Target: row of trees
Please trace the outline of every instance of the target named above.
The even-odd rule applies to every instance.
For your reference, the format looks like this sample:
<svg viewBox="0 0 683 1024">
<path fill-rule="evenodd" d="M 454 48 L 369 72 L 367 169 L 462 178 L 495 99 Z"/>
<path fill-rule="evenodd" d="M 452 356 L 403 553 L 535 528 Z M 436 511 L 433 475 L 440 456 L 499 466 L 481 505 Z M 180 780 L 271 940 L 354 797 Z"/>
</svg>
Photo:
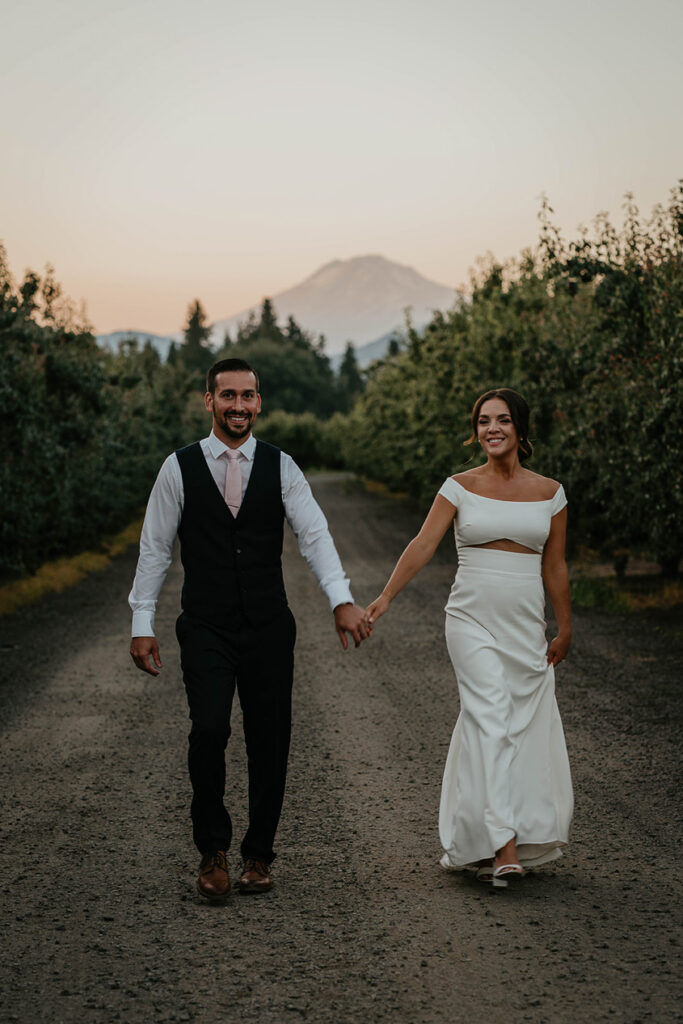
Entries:
<svg viewBox="0 0 683 1024">
<path fill-rule="evenodd" d="M 472 275 L 470 294 L 449 311 L 436 314 L 422 333 L 407 327 L 403 339 L 369 370 L 365 389 L 348 415 L 338 414 L 322 423 L 309 416 L 284 415 L 260 426 L 260 435 L 284 446 L 308 465 L 342 465 L 429 505 L 445 476 L 477 465 L 481 457 L 462 444 L 471 433 L 470 412 L 477 396 L 492 387 L 510 385 L 525 395 L 532 409 L 532 436 L 537 447 L 530 468 L 563 481 L 570 500 L 570 549 L 583 544 L 614 560 L 617 571 L 624 569 L 630 552 L 645 552 L 657 558 L 666 574 L 675 573 L 683 555 L 683 475 L 680 458 L 683 397 L 683 192 L 683 183 L 671 191 L 670 201 L 645 219 L 627 195 L 623 227 L 618 231 L 604 214 L 575 239 L 567 242 L 553 224 L 549 204 L 542 204 L 538 245 L 504 267 L 489 258 Z"/>
<path fill-rule="evenodd" d="M 265 409 L 272 414 L 269 433 L 286 448 L 291 441 L 306 465 L 318 458 L 303 444 L 301 423 L 292 423 L 292 413 L 304 414 L 305 431 L 320 418 L 350 407 L 363 385 L 351 347 L 336 375 L 325 352 L 322 337 L 315 341 L 290 318 L 284 330 L 279 329 L 271 302 L 265 299 L 260 318 L 252 317 L 242 326 L 234 343 L 227 338 L 219 354 L 208 347 L 210 327 L 198 300 L 188 310 L 184 341 L 164 364 L 149 341 L 141 350 L 134 339 L 123 343 L 117 355 L 99 349 L 87 320 L 62 294 L 51 267 L 42 278 L 30 270 L 18 286 L 11 276 L 4 248 L 0 247 L 0 442 L 4 451 L 0 472 L 0 579 L 31 572 L 47 560 L 95 545 L 139 514 L 159 467 L 168 453 L 205 433 L 209 427 L 202 399 L 206 370 L 220 356 L 239 355 L 253 363 L 261 375 Z"/>
<path fill-rule="evenodd" d="M 325 339 L 321 334 L 317 339 L 300 327 L 293 316 L 289 316 L 285 328 L 280 328 L 272 300 L 265 298 L 258 317 L 253 312 L 239 327 L 234 341 L 226 331 L 222 347 L 218 353 L 209 346 L 211 328 L 200 300 L 195 300 L 190 306 L 184 330 L 184 344 L 170 349 L 169 358 L 170 365 L 184 365 L 192 375 L 194 384 L 203 390 L 206 372 L 213 362 L 220 358 L 237 357 L 245 359 L 258 369 L 264 406 L 269 413 L 279 410 L 291 413 L 308 413 L 323 419 L 338 411 L 349 411 L 364 386 L 352 344 L 348 345 L 336 374 L 325 351 Z"/>
<path fill-rule="evenodd" d="M 589 545 L 622 565 L 629 551 L 645 549 L 657 557 L 665 571 L 674 572 L 683 553 L 680 411 L 683 407 L 683 185 L 646 221 L 628 198 L 623 229 L 617 231 L 605 216 L 597 219 L 594 231 L 567 243 L 553 225 L 548 204 L 542 206 L 539 244 L 505 267 L 489 259 L 473 274 L 471 294 L 448 312 L 437 313 L 422 333 L 411 329 L 368 374 L 365 389 L 351 348 L 335 376 L 321 341 L 305 333 L 292 318 L 281 329 L 269 299 L 216 354 L 208 348 L 209 325 L 198 301 L 189 308 L 184 344 L 163 365 L 152 347 L 127 346 L 116 356 L 97 348 L 90 327 L 63 298 L 51 270 L 42 278 L 30 272 L 17 287 L 0 249 L 0 433 L 4 454 L 0 475 L 0 574 L 29 572 L 47 559 L 97 542 L 140 511 L 160 462 L 173 449 L 201 435 L 207 426 L 198 393 L 207 367 L 217 356 L 240 355 L 255 365 L 261 377 L 265 411 L 257 435 L 290 451 L 303 465 L 345 466 L 429 504 L 445 476 L 476 463 L 461 443 L 470 434 L 469 413 L 478 393 L 500 384 L 522 391 L 531 405 L 536 453 L 530 467 L 563 481 L 570 500 L 571 542 Z"/>
<path fill-rule="evenodd" d="M 547 203 L 542 207 L 539 246 L 505 267 L 489 260 L 473 277 L 471 296 L 449 312 L 436 315 L 423 333 L 407 330 L 404 350 L 376 366 L 365 391 L 346 420 L 342 446 L 347 466 L 429 503 L 445 476 L 477 464 L 461 443 L 470 433 L 469 414 L 476 396 L 491 387 L 509 385 L 524 393 L 532 409 L 536 454 L 530 467 L 563 481 L 570 500 L 571 539 L 611 555 L 622 567 L 628 550 L 649 550 L 667 572 L 675 572 L 683 551 L 683 477 L 680 454 L 683 389 L 683 186 L 678 186 L 666 207 L 657 207 L 649 220 L 642 219 L 630 196 L 626 198 L 624 227 L 618 232 L 605 216 L 598 217 L 592 235 L 584 230 L 576 240 L 566 242 L 552 223 Z"/>
<path fill-rule="evenodd" d="M 43 278 L 30 271 L 18 287 L 10 274 L 4 249 L 0 248 L 0 441 L 4 455 L 0 467 L 0 578 L 30 572 L 50 558 L 85 549 L 126 524 L 139 513 L 163 457 L 184 442 L 194 427 L 188 404 L 192 386 L 184 369 L 161 365 L 158 355 L 149 345 L 140 352 L 132 345 L 116 356 L 99 350 L 89 325 L 63 296 L 50 268 Z"/>
</svg>

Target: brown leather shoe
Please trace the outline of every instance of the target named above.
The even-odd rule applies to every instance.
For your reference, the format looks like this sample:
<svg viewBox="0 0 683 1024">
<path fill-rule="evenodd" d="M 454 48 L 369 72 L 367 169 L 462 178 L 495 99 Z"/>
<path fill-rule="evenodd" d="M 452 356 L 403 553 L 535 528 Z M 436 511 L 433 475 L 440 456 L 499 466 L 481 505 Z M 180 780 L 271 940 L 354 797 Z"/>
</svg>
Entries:
<svg viewBox="0 0 683 1024">
<path fill-rule="evenodd" d="M 252 893 L 267 892 L 272 888 L 273 882 L 270 873 L 270 867 L 266 862 L 251 858 L 245 860 L 242 874 L 239 881 L 240 891 L 243 893 Z"/>
<path fill-rule="evenodd" d="M 227 864 L 227 851 L 218 850 L 205 854 L 201 859 L 199 875 L 197 882 L 197 889 L 201 895 L 213 901 L 219 901 L 224 899 L 229 895 L 231 887 Z"/>
</svg>

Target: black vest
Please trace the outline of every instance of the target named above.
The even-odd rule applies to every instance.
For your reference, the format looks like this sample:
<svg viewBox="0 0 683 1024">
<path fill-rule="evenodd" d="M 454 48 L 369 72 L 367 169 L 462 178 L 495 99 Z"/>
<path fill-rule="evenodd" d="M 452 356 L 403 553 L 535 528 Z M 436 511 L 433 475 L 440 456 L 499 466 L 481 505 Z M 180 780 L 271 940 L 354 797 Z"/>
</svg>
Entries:
<svg viewBox="0 0 683 1024">
<path fill-rule="evenodd" d="M 245 622 L 257 627 L 272 620 L 287 607 L 281 564 L 284 514 L 281 493 L 280 470 L 280 450 L 264 442 L 257 441 L 251 476 L 237 517 L 233 517 L 211 474 L 199 442 L 175 452 L 183 475 L 184 506 L 178 533 L 185 576 L 181 606 L 188 616 L 222 628 L 234 628 Z"/>
</svg>

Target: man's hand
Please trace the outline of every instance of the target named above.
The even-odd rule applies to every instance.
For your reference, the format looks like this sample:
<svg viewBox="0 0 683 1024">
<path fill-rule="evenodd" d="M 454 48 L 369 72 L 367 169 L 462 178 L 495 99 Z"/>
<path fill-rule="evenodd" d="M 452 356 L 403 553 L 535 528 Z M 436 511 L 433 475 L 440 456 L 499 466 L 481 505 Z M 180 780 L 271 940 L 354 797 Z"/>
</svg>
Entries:
<svg viewBox="0 0 683 1024">
<path fill-rule="evenodd" d="M 158 644 L 155 637 L 151 636 L 149 637 L 133 637 L 131 640 L 130 653 L 137 668 L 154 676 L 158 676 L 158 671 L 162 666 Z"/>
<path fill-rule="evenodd" d="M 334 610 L 335 626 L 344 650 L 348 649 L 347 632 L 353 637 L 355 648 L 359 647 L 362 640 L 371 636 L 372 630 L 363 620 L 364 610 L 357 605 L 348 603 L 339 605 Z"/>
</svg>

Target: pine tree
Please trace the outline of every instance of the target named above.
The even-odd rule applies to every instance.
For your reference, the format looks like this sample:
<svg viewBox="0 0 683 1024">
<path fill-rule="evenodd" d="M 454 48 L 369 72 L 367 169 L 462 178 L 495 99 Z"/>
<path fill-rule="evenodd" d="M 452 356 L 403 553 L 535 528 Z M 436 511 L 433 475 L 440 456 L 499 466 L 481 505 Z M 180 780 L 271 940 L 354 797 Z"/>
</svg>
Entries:
<svg viewBox="0 0 683 1024">
<path fill-rule="evenodd" d="M 236 344 L 248 344 L 257 337 L 259 329 L 254 311 L 249 312 L 247 320 L 238 324 Z"/>
<path fill-rule="evenodd" d="M 208 342 L 211 330 L 211 326 L 207 322 L 207 316 L 200 301 L 196 299 L 188 306 L 187 322 L 184 327 L 185 345 L 189 348 L 194 348 L 205 347 Z"/>
<path fill-rule="evenodd" d="M 300 348 L 310 348 L 311 344 L 310 339 L 301 328 L 295 319 L 293 315 L 289 315 L 285 332 L 285 336 L 287 341 Z"/>
<path fill-rule="evenodd" d="M 360 371 L 353 344 L 348 341 L 338 372 L 338 383 L 343 410 L 348 410 L 353 406 L 355 399 L 363 392 L 363 379 Z"/>
<path fill-rule="evenodd" d="M 199 387 L 203 388 L 205 374 L 214 361 L 214 354 L 208 344 L 212 326 L 207 321 L 207 315 L 200 301 L 196 299 L 188 306 L 187 320 L 183 329 L 184 337 L 184 344 L 182 348 L 182 360 L 186 368 L 192 374 L 193 380 Z"/>
<path fill-rule="evenodd" d="M 260 338 L 271 338 L 277 340 L 282 339 L 282 333 L 277 324 L 277 317 L 271 299 L 266 297 L 263 301 L 261 311 L 261 316 L 258 333 Z"/>
</svg>

